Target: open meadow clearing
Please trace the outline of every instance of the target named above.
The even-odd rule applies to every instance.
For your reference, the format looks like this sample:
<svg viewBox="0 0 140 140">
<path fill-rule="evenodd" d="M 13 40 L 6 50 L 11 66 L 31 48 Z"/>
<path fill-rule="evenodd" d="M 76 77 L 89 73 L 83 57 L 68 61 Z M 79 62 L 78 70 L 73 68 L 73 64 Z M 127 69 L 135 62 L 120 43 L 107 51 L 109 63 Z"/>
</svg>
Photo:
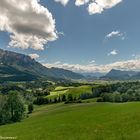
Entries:
<svg viewBox="0 0 140 140">
<path fill-rule="evenodd" d="M 16 137 L 20 140 L 139 140 L 140 136 L 140 102 L 132 102 L 130 103 L 92 103 L 70 104 L 65 105 L 61 103 L 49 105 L 45 105 L 37 107 L 33 113 L 31 114 L 29 118 L 25 119 L 18 123 L 0 126 L 0 136 L 11 136 Z"/>
<path fill-rule="evenodd" d="M 84 86 L 75 87 L 69 86 L 71 87 L 67 87 L 59 86 L 57 87 L 52 91 L 49 93 L 51 94 L 46 97 L 54 99 L 53 98 L 66 94 L 65 95 L 71 94 L 76 97 L 77 97 L 82 94 L 84 93 L 88 93 L 91 94 L 92 92 L 92 86 L 88 85 L 82 85 Z"/>
</svg>

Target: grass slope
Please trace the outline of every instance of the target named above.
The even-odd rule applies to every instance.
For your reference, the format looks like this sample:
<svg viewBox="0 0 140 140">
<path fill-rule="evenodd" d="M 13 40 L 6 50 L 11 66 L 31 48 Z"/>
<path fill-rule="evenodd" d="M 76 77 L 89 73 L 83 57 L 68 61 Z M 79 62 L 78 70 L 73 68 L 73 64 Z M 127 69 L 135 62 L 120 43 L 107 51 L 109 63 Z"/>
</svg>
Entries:
<svg viewBox="0 0 140 140">
<path fill-rule="evenodd" d="M 85 86 L 73 87 L 64 87 L 60 86 L 56 87 L 54 91 L 50 92 L 50 95 L 46 96 L 46 98 L 52 98 L 52 99 L 59 96 L 60 95 L 66 94 L 65 95 L 71 94 L 76 97 L 78 96 L 78 98 L 81 94 L 86 93 L 90 93 L 91 95 L 92 91 L 92 87 L 94 86 L 87 85 L 83 85 Z"/>
<path fill-rule="evenodd" d="M 123 104 L 101 103 L 84 103 L 80 104 L 67 104 L 69 105 L 57 104 L 49 105 L 38 107 L 34 113 L 28 118 L 19 123 L 2 126 L 0 126 L 0 136 L 17 136 L 19 140 L 139 140 L 140 136 L 140 103 L 127 103 Z"/>
</svg>

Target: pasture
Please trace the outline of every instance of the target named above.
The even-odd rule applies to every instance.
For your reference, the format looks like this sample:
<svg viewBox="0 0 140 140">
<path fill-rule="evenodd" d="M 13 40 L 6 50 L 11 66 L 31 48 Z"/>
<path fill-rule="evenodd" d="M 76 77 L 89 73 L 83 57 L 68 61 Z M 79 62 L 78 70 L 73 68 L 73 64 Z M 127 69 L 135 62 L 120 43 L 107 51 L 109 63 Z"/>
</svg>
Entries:
<svg viewBox="0 0 140 140">
<path fill-rule="evenodd" d="M 139 140 L 140 136 L 140 102 L 122 103 L 98 103 L 90 102 L 92 103 L 70 104 L 66 105 L 62 103 L 47 105 L 40 106 L 36 107 L 35 111 L 30 115 L 30 117 L 25 119 L 20 122 L 13 124 L 11 124 L 0 126 L 0 136 L 11 136 L 16 137 L 20 140 L 54 140 Z"/>
</svg>

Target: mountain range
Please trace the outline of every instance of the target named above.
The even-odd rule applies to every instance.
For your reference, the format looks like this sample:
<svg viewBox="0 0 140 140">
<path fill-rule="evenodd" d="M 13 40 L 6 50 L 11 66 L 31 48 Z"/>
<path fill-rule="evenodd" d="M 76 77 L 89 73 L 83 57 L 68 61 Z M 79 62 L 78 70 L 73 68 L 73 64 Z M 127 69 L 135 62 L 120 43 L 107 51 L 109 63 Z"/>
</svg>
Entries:
<svg viewBox="0 0 140 140">
<path fill-rule="evenodd" d="M 67 80 L 76 79 L 83 79 L 92 80 L 96 79 L 115 80 L 123 80 L 140 79 L 140 72 L 132 71 L 125 71 L 113 69 L 106 74 L 98 73 L 84 73 L 80 74 L 73 72 L 72 71 L 59 68 L 53 68 L 55 67 L 49 68 L 48 68 L 44 66 L 40 63 L 30 57 L 30 56 L 14 52 L 0 49 L 0 82 L 7 81 L 31 81 L 36 80 L 41 78 L 46 79 L 56 80 L 57 79 L 63 79 Z"/>
<path fill-rule="evenodd" d="M 112 70 L 108 72 L 105 76 L 100 77 L 100 79 L 104 79 L 108 80 L 106 79 L 115 80 L 134 80 L 132 79 L 136 80 L 134 79 L 140 79 L 140 72 L 132 71 L 125 71 L 113 69 Z"/>
<path fill-rule="evenodd" d="M 51 79 L 55 78 L 56 79 L 81 79 L 85 77 L 82 75 L 71 71 L 58 68 L 48 68 L 44 66 L 40 63 L 30 57 L 30 56 L 14 52 L 0 49 L 0 81 L 30 81 L 35 80 L 39 78 Z"/>
</svg>

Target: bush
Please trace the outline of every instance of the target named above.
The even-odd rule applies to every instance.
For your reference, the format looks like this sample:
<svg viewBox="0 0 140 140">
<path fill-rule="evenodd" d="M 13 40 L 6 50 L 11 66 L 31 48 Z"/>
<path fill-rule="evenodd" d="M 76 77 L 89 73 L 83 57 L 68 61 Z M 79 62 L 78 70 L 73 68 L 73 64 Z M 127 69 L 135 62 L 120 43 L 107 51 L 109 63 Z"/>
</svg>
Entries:
<svg viewBox="0 0 140 140">
<path fill-rule="evenodd" d="M 66 96 L 64 95 L 62 95 L 62 101 L 66 101 Z"/>
<path fill-rule="evenodd" d="M 113 101 L 118 102 L 122 102 L 122 98 L 120 94 L 121 93 L 116 92 L 114 93 L 112 94 L 114 94 L 114 98 L 115 100 Z"/>
<path fill-rule="evenodd" d="M 67 100 L 69 101 L 73 101 L 73 97 L 72 94 L 68 94 Z"/>
<path fill-rule="evenodd" d="M 129 101 L 129 95 L 125 93 L 123 94 L 122 95 L 122 102 L 126 102 Z"/>
<path fill-rule="evenodd" d="M 34 110 L 34 107 L 32 103 L 28 105 L 28 112 L 29 114 L 33 112 L 32 111 Z"/>
<path fill-rule="evenodd" d="M 82 100 L 77 100 L 76 103 L 82 103 Z"/>
<path fill-rule="evenodd" d="M 39 105 L 48 104 L 49 100 L 48 102 L 48 99 L 41 96 L 42 97 L 37 97 L 35 101 L 34 99 L 34 104 Z"/>
<path fill-rule="evenodd" d="M 104 102 L 114 102 L 114 95 L 111 93 L 103 93 L 101 96 Z"/>
<path fill-rule="evenodd" d="M 44 104 L 44 98 L 42 97 L 37 97 L 37 98 L 34 102 L 34 104 L 40 105 Z"/>
<path fill-rule="evenodd" d="M 99 98 L 98 97 L 97 102 L 103 102 L 103 98 Z"/>
<path fill-rule="evenodd" d="M 82 103 L 82 101 L 80 100 L 74 100 L 72 101 L 66 101 L 65 104 L 76 103 Z"/>
</svg>

